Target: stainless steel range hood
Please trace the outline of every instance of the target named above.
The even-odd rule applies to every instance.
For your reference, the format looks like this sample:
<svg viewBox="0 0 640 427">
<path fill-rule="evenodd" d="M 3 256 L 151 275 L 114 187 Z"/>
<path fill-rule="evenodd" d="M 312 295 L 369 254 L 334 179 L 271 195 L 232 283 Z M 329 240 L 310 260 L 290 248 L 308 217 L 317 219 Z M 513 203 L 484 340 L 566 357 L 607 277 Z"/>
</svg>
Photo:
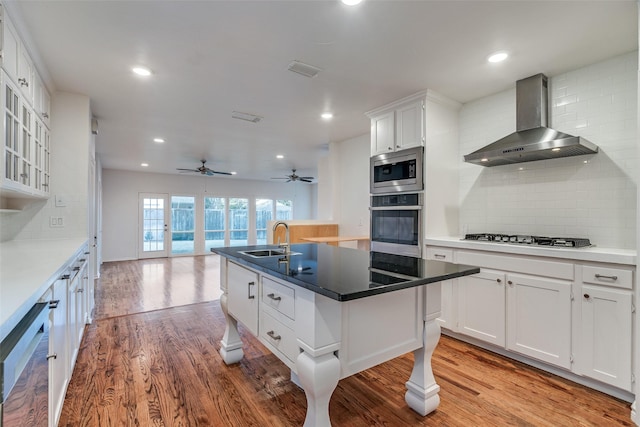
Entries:
<svg viewBox="0 0 640 427">
<path fill-rule="evenodd" d="M 598 153 L 598 147 L 594 144 L 581 137 L 566 134 L 547 127 L 548 119 L 548 98 L 547 77 L 542 74 L 538 74 L 516 82 L 516 132 L 509 135 L 474 152 L 464 156 L 464 161 L 484 166 L 494 166 L 565 157 Z"/>
</svg>

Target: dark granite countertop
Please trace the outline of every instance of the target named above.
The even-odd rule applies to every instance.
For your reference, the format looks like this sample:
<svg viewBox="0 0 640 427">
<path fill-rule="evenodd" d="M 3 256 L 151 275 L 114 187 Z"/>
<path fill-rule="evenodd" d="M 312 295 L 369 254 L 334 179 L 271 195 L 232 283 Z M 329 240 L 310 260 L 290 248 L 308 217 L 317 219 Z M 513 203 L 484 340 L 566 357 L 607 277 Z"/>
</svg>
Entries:
<svg viewBox="0 0 640 427">
<path fill-rule="evenodd" d="M 283 257 L 275 256 L 256 258 L 242 253 L 242 251 L 265 249 L 277 249 L 275 245 L 212 248 L 211 251 L 238 263 L 336 300 L 347 301 L 455 278 L 468 275 L 479 273 L 478 267 L 367 251 L 321 244 L 295 244 L 290 246 L 292 254 L 287 257 L 289 261 L 282 261 Z"/>
</svg>

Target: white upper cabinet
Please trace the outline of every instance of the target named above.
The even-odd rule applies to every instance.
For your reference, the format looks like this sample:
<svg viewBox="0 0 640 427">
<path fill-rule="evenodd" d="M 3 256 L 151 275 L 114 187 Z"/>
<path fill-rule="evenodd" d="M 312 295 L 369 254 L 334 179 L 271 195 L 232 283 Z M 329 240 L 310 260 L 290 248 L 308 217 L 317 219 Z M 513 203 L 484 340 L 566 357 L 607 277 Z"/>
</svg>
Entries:
<svg viewBox="0 0 640 427">
<path fill-rule="evenodd" d="M 24 97 L 28 104 L 32 105 L 34 96 L 34 76 L 35 72 L 32 59 L 22 42 L 15 28 L 9 19 L 5 11 L 3 9 L 2 22 L 2 66 L 8 75 L 16 84 L 20 89 Z"/>
<path fill-rule="evenodd" d="M 424 145 L 425 102 L 426 92 L 420 93 L 366 113 L 371 120 L 371 156 Z"/>
<path fill-rule="evenodd" d="M 47 127 L 49 127 L 50 111 L 50 96 L 45 85 L 39 75 L 36 72 L 34 75 L 34 108 L 35 112 Z"/>
</svg>

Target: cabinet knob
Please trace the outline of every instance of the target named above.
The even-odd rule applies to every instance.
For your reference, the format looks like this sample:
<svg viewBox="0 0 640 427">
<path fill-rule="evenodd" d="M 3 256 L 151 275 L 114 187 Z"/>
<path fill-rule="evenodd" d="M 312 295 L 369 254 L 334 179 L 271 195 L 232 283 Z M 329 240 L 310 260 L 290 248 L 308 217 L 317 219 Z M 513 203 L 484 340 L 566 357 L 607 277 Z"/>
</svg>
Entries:
<svg viewBox="0 0 640 427">
<path fill-rule="evenodd" d="M 19 78 L 18 81 L 21 86 L 29 87 L 29 84 L 26 78 Z"/>
<path fill-rule="evenodd" d="M 589 299 L 590 297 L 590 295 L 586 293 L 583 295 L 585 299 Z"/>
<path fill-rule="evenodd" d="M 509 285 L 513 285 L 513 283 L 510 279 L 508 282 Z"/>
<path fill-rule="evenodd" d="M 497 283 L 502 283 L 502 280 L 498 278 L 497 280 L 496 278 Z"/>
<path fill-rule="evenodd" d="M 393 150 L 392 147 L 388 147 L 388 150 L 391 151 Z"/>
<path fill-rule="evenodd" d="M 45 112 L 44 113 L 43 111 L 42 116 L 47 119 L 49 118 L 49 114 Z"/>
</svg>

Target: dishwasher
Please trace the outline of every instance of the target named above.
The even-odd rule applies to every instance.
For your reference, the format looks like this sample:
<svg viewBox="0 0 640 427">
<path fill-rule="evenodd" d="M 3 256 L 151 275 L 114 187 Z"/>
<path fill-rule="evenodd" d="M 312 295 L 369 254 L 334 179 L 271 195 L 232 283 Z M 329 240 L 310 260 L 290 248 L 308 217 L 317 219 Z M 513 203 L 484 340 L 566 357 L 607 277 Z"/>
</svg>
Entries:
<svg viewBox="0 0 640 427">
<path fill-rule="evenodd" d="M 48 311 L 44 308 L 53 308 L 49 302 L 40 302 L 35 304 L 4 340 L 0 344 L 0 427 L 29 426 L 48 426 L 48 344 L 49 320 Z"/>
</svg>

